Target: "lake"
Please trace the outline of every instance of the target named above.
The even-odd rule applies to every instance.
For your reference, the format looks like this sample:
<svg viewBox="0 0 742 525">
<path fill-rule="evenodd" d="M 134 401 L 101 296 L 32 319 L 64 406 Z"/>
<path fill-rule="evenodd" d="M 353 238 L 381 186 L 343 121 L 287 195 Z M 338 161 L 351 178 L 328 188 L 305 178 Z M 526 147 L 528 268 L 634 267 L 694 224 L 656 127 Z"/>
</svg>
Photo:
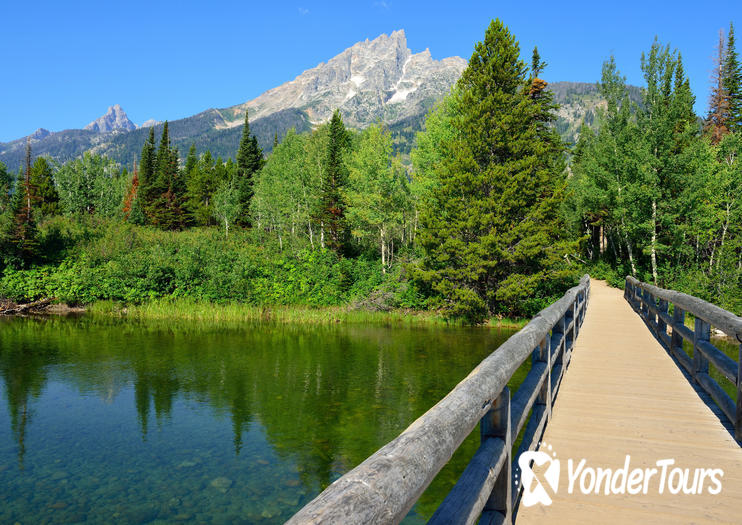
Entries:
<svg viewBox="0 0 742 525">
<path fill-rule="evenodd" d="M 0 414 L 0 523 L 282 523 L 332 482 L 397 435 L 447 393 L 482 360 L 514 332 L 508 330 L 452 328 L 395 328 L 348 325 L 304 327 L 285 325 L 228 326 L 178 322 L 170 323 L 70 317 L 66 318 L 0 318 L 0 381 L 3 395 Z M 411 511 L 405 522 L 424 522 L 447 494 L 479 443 L 475 430 Z"/>
</svg>

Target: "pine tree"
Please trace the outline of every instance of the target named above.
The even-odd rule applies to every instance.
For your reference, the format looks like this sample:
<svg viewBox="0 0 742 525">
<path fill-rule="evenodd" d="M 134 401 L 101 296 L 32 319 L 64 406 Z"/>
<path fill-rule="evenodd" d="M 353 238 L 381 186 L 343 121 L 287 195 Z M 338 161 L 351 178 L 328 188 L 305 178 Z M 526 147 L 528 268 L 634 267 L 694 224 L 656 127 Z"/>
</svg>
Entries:
<svg viewBox="0 0 742 525">
<path fill-rule="evenodd" d="M 243 130 L 238 150 L 236 157 L 237 165 L 235 185 L 239 197 L 241 214 L 236 222 L 244 226 L 250 226 L 249 214 L 250 204 L 254 191 L 254 175 L 264 166 L 264 161 L 262 149 L 259 146 L 256 138 L 250 132 L 248 111 L 246 110 Z"/>
<path fill-rule="evenodd" d="M 740 63 L 736 48 L 734 28 L 730 22 L 726 50 L 722 68 L 723 85 L 728 99 L 728 126 L 730 131 L 735 132 L 742 132 L 742 64 Z"/>
<path fill-rule="evenodd" d="M 143 194 L 143 207 L 150 223 L 166 230 L 180 229 L 187 224 L 187 216 L 184 208 L 186 195 L 186 185 L 185 176 L 179 168 L 179 158 L 177 149 L 171 146 L 167 120 L 163 127 L 163 131 L 154 161 L 155 168 L 152 181 L 146 188 L 146 194 Z"/>
<path fill-rule="evenodd" d="M 198 159 L 196 152 L 195 142 L 191 144 L 186 160 L 184 170 L 187 178 L 191 177 L 191 174 L 197 165 Z"/>
<path fill-rule="evenodd" d="M 12 217 L 9 225 L 9 229 L 4 236 L 7 246 L 3 251 L 5 255 L 5 263 L 18 267 L 28 266 L 34 260 L 38 247 L 37 230 L 34 214 L 35 190 L 31 181 L 31 152 L 30 139 L 27 138 L 25 171 L 24 176 L 17 179 L 16 187 L 11 204 Z"/>
<path fill-rule="evenodd" d="M 155 148 L 155 130 L 154 126 L 149 129 L 149 134 L 142 148 L 142 152 L 141 161 L 139 169 L 139 184 L 138 188 L 139 204 L 142 209 L 150 204 L 154 200 L 155 195 L 151 188 L 155 181 L 155 156 L 157 152 Z"/>
<path fill-rule="evenodd" d="M 2 215 L 8 208 L 10 201 L 12 185 L 13 185 L 13 178 L 4 163 L 0 162 L 0 215 Z"/>
<path fill-rule="evenodd" d="M 31 168 L 31 184 L 34 189 L 34 195 L 37 206 L 43 216 L 46 217 L 59 214 L 60 210 L 59 203 L 59 196 L 54 184 L 52 168 L 48 161 L 43 157 L 38 157 L 34 162 Z"/>
<path fill-rule="evenodd" d="M 569 274 L 563 267 L 563 256 L 574 247 L 565 240 L 558 214 L 564 180 L 563 146 L 553 127 L 555 107 L 549 93 L 527 76 L 527 69 L 520 57 L 518 42 L 500 20 L 494 20 L 487 29 L 484 40 L 476 45 L 474 52 L 453 93 L 452 117 L 449 121 L 453 129 L 439 141 L 440 159 L 432 169 L 436 179 L 421 215 L 421 231 L 417 238 L 426 255 L 414 274 L 417 280 L 440 297 L 449 316 L 480 323 L 490 313 L 509 312 L 530 315 L 538 308 L 534 298 L 547 296 L 555 282 L 564 285 Z M 535 52 L 533 73 L 540 73 L 543 63 Z"/>
<path fill-rule="evenodd" d="M 344 253 L 347 248 L 347 227 L 345 217 L 346 204 L 343 195 L 348 179 L 345 157 L 350 144 L 350 137 L 343 123 L 340 112 L 336 108 L 329 124 L 329 133 L 325 161 L 325 169 L 322 180 L 318 219 L 319 224 L 326 237 L 325 245 L 339 254 Z"/>
<path fill-rule="evenodd" d="M 271 149 L 275 150 L 279 144 L 278 133 L 276 132 L 274 133 L 273 148 Z"/>
<path fill-rule="evenodd" d="M 720 32 L 719 39 L 712 77 L 712 90 L 709 103 L 709 112 L 704 125 L 704 130 L 710 137 L 713 144 L 718 144 L 725 134 L 729 133 L 729 95 L 724 84 L 724 65 L 725 49 L 723 33 Z"/>
</svg>

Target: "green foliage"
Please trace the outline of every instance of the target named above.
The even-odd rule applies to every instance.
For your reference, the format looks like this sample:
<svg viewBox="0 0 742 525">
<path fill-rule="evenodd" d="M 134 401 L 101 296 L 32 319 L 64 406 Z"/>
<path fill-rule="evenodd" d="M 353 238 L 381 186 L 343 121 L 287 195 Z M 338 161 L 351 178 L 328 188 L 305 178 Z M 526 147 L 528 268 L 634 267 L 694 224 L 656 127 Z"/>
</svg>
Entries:
<svg viewBox="0 0 742 525">
<path fill-rule="evenodd" d="M 728 122 L 729 130 L 733 132 L 742 132 L 742 68 L 736 48 L 736 43 L 733 25 L 730 23 L 727 41 L 726 52 L 722 66 L 722 80 L 728 99 Z"/>
<path fill-rule="evenodd" d="M 234 179 L 229 179 L 222 182 L 213 196 L 213 215 L 225 226 L 225 236 L 229 236 L 229 228 L 240 215 L 241 211 L 240 193 L 235 186 Z"/>
<path fill-rule="evenodd" d="M 213 194 L 222 182 L 226 179 L 223 164 L 214 160 L 207 150 L 194 164 L 191 159 L 191 168 L 186 170 L 188 179 L 187 186 L 187 206 L 191 215 L 192 222 L 199 227 L 213 224 L 214 211 L 213 206 Z"/>
<path fill-rule="evenodd" d="M 393 260 L 395 241 L 400 248 L 410 237 L 409 229 L 413 219 L 412 206 L 406 171 L 399 161 L 391 157 L 392 149 L 392 135 L 378 124 L 368 128 L 361 134 L 357 145 L 348 157 L 349 180 L 344 200 L 348 203 L 347 218 L 353 236 L 368 246 L 379 247 L 382 268 L 385 272 Z"/>
<path fill-rule="evenodd" d="M 11 189 L 12 189 L 14 180 L 12 174 L 9 172 L 4 164 L 0 161 L 0 217 L 7 212 L 9 208 L 11 197 Z"/>
<path fill-rule="evenodd" d="M 119 165 L 107 157 L 86 153 L 82 157 L 59 166 L 54 176 L 62 210 L 69 215 L 94 214 L 104 217 L 114 217 L 120 215 L 122 202 L 127 189 L 128 181 L 126 177 L 121 176 Z"/>
<path fill-rule="evenodd" d="M 738 133 L 727 134 L 715 146 L 702 136 L 693 108 L 694 100 L 679 54 L 655 42 L 641 63 L 646 84 L 641 107 L 631 105 L 624 80 L 618 73 L 613 58 L 604 64 L 601 88 L 609 104 L 601 116 L 597 134 L 584 129 L 575 151 L 567 201 L 562 209 L 574 236 L 584 236 L 583 251 L 589 272 L 602 275 L 614 285 L 623 285 L 623 275 L 628 274 L 697 296 L 738 312 L 742 299 L 742 270 L 740 266 L 740 189 L 742 180 L 738 157 L 742 151 L 742 143 Z"/>
<path fill-rule="evenodd" d="M 344 125 L 339 110 L 335 110 L 329 124 L 327 146 L 324 172 L 322 178 L 318 218 L 322 229 L 326 236 L 326 245 L 331 249 L 340 254 L 347 250 L 347 225 L 345 216 L 346 206 L 344 195 L 348 175 L 345 160 L 350 144 L 350 137 Z"/>
<path fill-rule="evenodd" d="M 3 257 L 0 261 L 0 266 L 8 266 L 12 268 L 28 267 L 38 258 L 38 236 L 37 225 L 34 212 L 34 189 L 30 182 L 30 170 L 27 169 L 25 177 L 18 177 L 15 190 L 12 197 L 9 211 L 3 221 L 3 230 L 0 234 L 0 253 Z"/>
<path fill-rule="evenodd" d="M 258 144 L 257 137 L 251 135 L 247 108 L 245 114 L 245 121 L 239 146 L 236 157 L 237 164 L 235 178 L 235 185 L 238 191 L 240 208 L 244 213 L 240 219 L 240 223 L 246 226 L 250 224 L 249 217 L 249 210 L 254 191 L 254 178 L 256 173 L 262 168 L 265 163 L 262 150 Z"/>
<path fill-rule="evenodd" d="M 31 171 L 31 184 L 34 188 L 35 208 L 44 217 L 55 215 L 60 212 L 59 205 L 59 196 L 54 183 L 52 167 L 45 157 L 38 157 L 33 164 Z"/>
<path fill-rule="evenodd" d="M 562 286 L 574 276 L 564 267 L 563 257 L 572 247 L 562 236 L 563 229 L 557 213 L 563 185 L 562 143 L 550 125 L 554 120 L 552 97 L 544 89 L 545 83 L 528 77 L 514 37 L 500 21 L 496 19 L 488 28 L 483 42 L 479 42 L 452 96 L 453 112 L 433 126 L 434 135 L 425 138 L 437 146 L 438 154 L 427 151 L 417 158 L 427 172 L 429 192 L 421 211 L 419 241 L 426 255 L 415 272 L 415 277 L 433 292 L 440 294 L 442 304 L 451 317 L 465 317 L 472 322 L 482 322 L 488 313 L 515 312 L 522 314 L 534 313 L 524 302 L 526 298 L 543 296 L 551 281 Z M 452 126 L 452 130 L 435 129 L 442 124 Z"/>
<path fill-rule="evenodd" d="M 251 231 L 236 229 L 227 238 L 215 229 L 194 229 L 183 232 L 169 232 L 112 221 L 97 221 L 88 228 L 75 228 L 57 225 L 58 236 L 70 247 L 61 251 L 64 258 L 61 263 L 22 270 L 6 270 L 0 282 L 0 296 L 22 301 L 51 297 L 73 304 L 87 304 L 99 300 L 109 300 L 128 304 L 147 302 L 155 298 L 186 297 L 203 301 L 244 303 L 250 305 L 281 305 L 336 306 L 366 297 L 389 278 L 383 275 L 377 261 L 373 258 L 339 259 L 332 251 L 303 249 L 290 253 L 270 244 L 261 246 Z"/>
<path fill-rule="evenodd" d="M 255 188 L 255 195 L 252 202 L 251 217 L 256 225 L 277 235 L 281 244 L 287 235 L 309 240 L 310 244 L 314 244 L 314 236 L 319 228 L 311 221 L 318 204 L 321 176 L 321 171 L 315 163 L 317 159 L 317 150 L 322 147 L 318 143 L 323 142 L 325 133 L 321 130 L 309 135 L 299 135 L 290 129 L 283 140 L 275 149 L 258 175 Z"/>
</svg>

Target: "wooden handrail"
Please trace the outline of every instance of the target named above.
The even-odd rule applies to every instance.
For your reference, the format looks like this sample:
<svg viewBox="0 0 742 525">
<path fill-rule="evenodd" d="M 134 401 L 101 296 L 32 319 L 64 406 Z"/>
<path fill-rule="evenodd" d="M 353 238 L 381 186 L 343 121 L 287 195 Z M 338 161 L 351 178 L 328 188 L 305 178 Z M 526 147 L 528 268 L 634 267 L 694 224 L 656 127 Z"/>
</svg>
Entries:
<svg viewBox="0 0 742 525">
<path fill-rule="evenodd" d="M 322 523 L 375 524 L 397 523 L 404 518 L 430 483 L 464 440 L 481 420 L 481 444 L 462 477 L 430 521 L 436 523 L 475 523 L 481 516 L 488 522 L 512 521 L 520 496 L 520 485 L 514 483 L 516 469 L 513 462 L 511 445 L 525 425 L 525 432 L 520 451 L 536 448 L 551 413 L 551 407 L 585 314 L 590 288 L 589 276 L 585 275 L 580 282 L 555 303 L 543 310 L 485 359 L 445 397 L 413 423 L 397 437 L 331 485 L 289 520 L 290 524 Z M 525 380 L 511 398 L 507 383 L 530 355 L 533 365 Z"/>
<path fill-rule="evenodd" d="M 677 360 L 688 372 L 696 383 L 710 395 L 734 427 L 735 438 L 742 443 L 742 318 L 702 299 L 676 291 L 663 289 L 640 281 L 627 275 L 624 294 L 626 299 L 643 319 L 658 340 Z M 740 343 L 738 357 L 736 362 L 718 349 L 710 340 L 710 329 L 712 325 Z M 713 364 L 726 380 L 736 386 L 736 402 L 709 374 L 709 363 Z M 691 313 L 695 319 L 694 330 L 685 326 L 685 313 Z M 693 346 L 693 358 L 683 348 L 683 340 L 689 341 Z M 669 305 L 673 304 L 673 316 L 669 315 Z"/>
</svg>

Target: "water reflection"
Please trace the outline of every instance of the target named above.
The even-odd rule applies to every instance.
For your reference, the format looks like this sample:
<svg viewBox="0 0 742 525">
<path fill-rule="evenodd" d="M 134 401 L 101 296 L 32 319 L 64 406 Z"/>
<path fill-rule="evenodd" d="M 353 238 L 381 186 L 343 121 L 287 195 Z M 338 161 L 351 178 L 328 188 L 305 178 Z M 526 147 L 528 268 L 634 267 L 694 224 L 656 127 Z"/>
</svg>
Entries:
<svg viewBox="0 0 742 525">
<path fill-rule="evenodd" d="M 7 411 L 0 410 L 0 485 L 7 487 L 5 511 L 0 510 L 0 521 L 73 520 L 151 520 L 281 522 L 322 489 L 397 434 L 444 395 L 509 334 L 486 330 L 394 329 L 353 326 L 301 328 L 284 326 L 241 328 L 187 324 L 139 323 L 82 319 L 0 320 L 0 372 Z M 443 497 L 476 445 L 471 440 L 420 500 L 412 516 L 427 517 Z M 6 467 L 11 454 L 19 466 L 17 470 Z M 27 496 L 30 485 L 37 493 Z"/>
</svg>

